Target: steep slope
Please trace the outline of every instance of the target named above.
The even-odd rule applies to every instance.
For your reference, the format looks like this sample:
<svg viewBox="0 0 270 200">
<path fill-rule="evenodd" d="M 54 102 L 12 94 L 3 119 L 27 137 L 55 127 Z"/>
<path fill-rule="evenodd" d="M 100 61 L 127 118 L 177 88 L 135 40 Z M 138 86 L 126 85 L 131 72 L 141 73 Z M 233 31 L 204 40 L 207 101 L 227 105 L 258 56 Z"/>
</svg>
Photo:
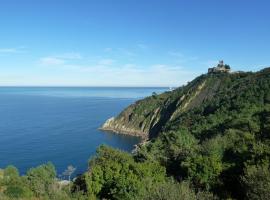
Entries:
<svg viewBox="0 0 270 200">
<path fill-rule="evenodd" d="M 204 91 L 201 91 L 199 95 L 188 105 L 192 106 L 196 100 L 197 102 L 196 106 L 194 106 L 187 112 L 177 112 L 166 125 L 163 130 L 165 131 L 177 130 L 181 127 L 187 127 L 191 132 L 191 133 L 197 137 L 205 137 L 206 135 L 217 134 L 217 130 L 225 130 L 235 123 L 237 118 L 254 118 L 257 111 L 257 115 L 266 109 L 270 100 L 270 68 L 265 69 L 255 73 L 242 73 L 222 75 L 214 75 L 216 78 L 210 77 L 212 81 Z M 208 93 L 208 91 L 214 91 L 214 94 L 212 92 Z M 214 96 L 209 97 L 210 93 Z M 203 101 L 198 102 L 201 98 Z M 208 98 L 204 98 L 206 94 Z"/>
<path fill-rule="evenodd" d="M 153 138 L 164 128 L 166 124 L 177 121 L 182 114 L 199 106 L 203 103 L 211 101 L 218 94 L 222 91 L 224 92 L 232 86 L 234 82 L 244 77 L 251 75 L 251 73 L 237 73 L 233 74 L 223 73 L 218 74 L 210 74 L 202 75 L 192 81 L 185 86 L 178 88 L 173 91 L 168 92 L 158 95 L 154 95 L 138 101 L 128 107 L 116 117 L 110 119 L 105 122 L 101 129 L 104 130 L 125 134 L 133 135 L 142 137 L 144 139 Z"/>
</svg>

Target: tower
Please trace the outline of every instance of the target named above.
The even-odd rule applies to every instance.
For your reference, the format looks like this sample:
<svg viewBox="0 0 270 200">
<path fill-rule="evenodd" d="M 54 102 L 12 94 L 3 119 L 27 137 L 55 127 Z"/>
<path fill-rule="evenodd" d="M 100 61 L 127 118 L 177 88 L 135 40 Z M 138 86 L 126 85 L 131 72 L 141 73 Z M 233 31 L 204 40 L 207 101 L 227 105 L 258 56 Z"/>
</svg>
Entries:
<svg viewBox="0 0 270 200">
<path fill-rule="evenodd" d="M 222 60 L 220 60 L 218 66 L 220 67 L 224 66 L 224 61 Z"/>
</svg>

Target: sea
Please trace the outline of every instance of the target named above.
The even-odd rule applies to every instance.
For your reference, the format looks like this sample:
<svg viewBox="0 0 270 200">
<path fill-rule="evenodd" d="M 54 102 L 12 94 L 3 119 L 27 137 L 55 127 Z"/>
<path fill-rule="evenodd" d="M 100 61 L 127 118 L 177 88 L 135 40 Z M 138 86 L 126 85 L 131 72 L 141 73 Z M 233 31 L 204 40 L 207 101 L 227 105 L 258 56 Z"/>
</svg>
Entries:
<svg viewBox="0 0 270 200">
<path fill-rule="evenodd" d="M 161 93 L 168 90 L 168 88 L 150 87 L 0 87 L 0 168 L 4 168 L 9 165 L 15 165 L 23 176 L 29 169 L 50 161 L 54 164 L 59 176 L 70 164 L 76 168 L 75 174 L 82 174 L 88 167 L 88 161 L 96 154 L 96 150 L 100 145 L 104 144 L 129 152 L 134 148 L 134 145 L 140 142 L 140 138 L 100 131 L 98 128 L 109 118 L 117 115 L 126 107 L 138 100 L 150 95 L 154 92 Z"/>
</svg>

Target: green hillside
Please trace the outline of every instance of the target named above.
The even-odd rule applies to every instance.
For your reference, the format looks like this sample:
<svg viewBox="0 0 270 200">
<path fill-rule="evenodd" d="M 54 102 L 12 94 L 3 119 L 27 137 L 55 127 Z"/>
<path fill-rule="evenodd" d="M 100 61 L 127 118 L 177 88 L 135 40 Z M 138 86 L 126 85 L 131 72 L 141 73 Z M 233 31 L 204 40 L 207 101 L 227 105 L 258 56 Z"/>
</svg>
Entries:
<svg viewBox="0 0 270 200">
<path fill-rule="evenodd" d="M 201 77 L 195 81 L 199 80 L 205 82 L 206 86 L 192 99 L 186 107 L 188 110 L 184 111 L 182 106 L 178 107 L 177 110 L 162 128 L 159 136 L 148 143 L 141 146 L 136 155 L 136 159 L 141 161 L 146 160 L 158 160 L 161 165 L 166 167 L 168 174 L 173 176 L 178 180 L 190 180 L 196 189 L 209 190 L 215 193 L 221 198 L 227 198 L 231 197 L 239 199 L 247 198 L 250 199 L 268 199 L 270 194 L 267 190 L 269 190 L 270 182 L 269 172 L 270 136 L 270 68 L 254 73 L 222 74 L 212 75 L 208 75 Z"/>
<path fill-rule="evenodd" d="M 269 174 L 270 130 L 270 67 L 255 73 L 225 73 L 207 74 L 200 76 L 185 86 L 164 94 L 152 96 L 137 102 L 126 109 L 110 123 L 106 125 L 112 130 L 116 127 L 127 127 L 141 132 L 142 137 L 150 140 L 140 145 L 135 154 L 135 159 L 140 162 L 150 161 L 154 162 L 158 161 L 166 170 L 168 176 L 172 176 L 179 181 L 185 180 L 190 182 L 195 189 L 214 192 L 219 198 L 234 198 L 241 199 L 258 195 L 269 195 L 263 192 L 253 191 L 250 184 L 258 185 L 248 178 L 255 179 L 256 173 L 263 173 L 266 168 L 265 173 Z M 270 176 L 264 184 L 270 186 Z M 267 199 L 266 196 L 259 197 L 259 199 Z M 121 132 L 121 128 L 116 131 Z"/>
</svg>

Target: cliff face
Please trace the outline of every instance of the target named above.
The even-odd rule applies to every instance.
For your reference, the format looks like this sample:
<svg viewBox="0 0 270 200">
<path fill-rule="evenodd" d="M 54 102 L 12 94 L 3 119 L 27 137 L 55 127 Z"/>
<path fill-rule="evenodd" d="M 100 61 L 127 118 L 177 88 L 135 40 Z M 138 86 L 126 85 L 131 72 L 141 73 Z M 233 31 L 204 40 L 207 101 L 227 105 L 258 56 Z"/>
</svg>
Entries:
<svg viewBox="0 0 270 200">
<path fill-rule="evenodd" d="M 228 73 L 201 75 L 192 81 L 185 86 L 177 88 L 173 91 L 168 92 L 158 95 L 154 95 L 138 101 L 128 107 L 117 116 L 113 118 L 108 119 L 101 128 L 102 130 L 111 131 L 118 133 L 139 136 L 145 139 L 150 139 L 157 136 L 161 131 L 165 129 L 167 124 L 173 124 L 176 126 L 182 115 L 206 103 L 215 99 L 215 97 L 225 95 L 225 93 L 235 87 L 234 83 L 245 85 L 245 77 L 250 76 L 257 77 L 261 72 L 256 73 L 238 73 L 226 74 Z M 264 74 L 269 71 L 269 69 L 265 69 Z"/>
<path fill-rule="evenodd" d="M 178 115 L 195 107 L 200 104 L 204 101 L 210 99 L 214 97 L 216 91 L 219 89 L 221 81 L 224 78 L 229 75 L 223 74 L 225 75 L 203 75 L 197 78 L 185 86 L 177 88 L 173 91 L 168 92 L 158 95 L 154 95 L 138 101 L 128 107 L 123 111 L 116 117 L 111 118 L 106 121 L 101 128 L 101 130 L 112 131 L 118 133 L 139 136 L 145 139 L 151 138 L 156 136 L 161 130 L 168 121 L 175 119 Z"/>
</svg>

